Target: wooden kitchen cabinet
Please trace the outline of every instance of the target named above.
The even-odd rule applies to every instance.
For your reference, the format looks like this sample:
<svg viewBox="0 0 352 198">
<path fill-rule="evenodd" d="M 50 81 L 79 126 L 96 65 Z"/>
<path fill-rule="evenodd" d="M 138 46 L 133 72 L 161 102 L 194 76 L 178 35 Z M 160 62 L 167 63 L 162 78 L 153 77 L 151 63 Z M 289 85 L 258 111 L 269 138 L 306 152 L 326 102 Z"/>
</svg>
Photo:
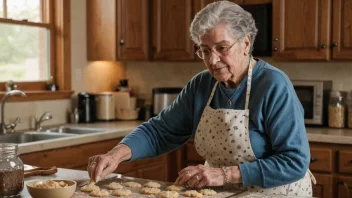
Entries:
<svg viewBox="0 0 352 198">
<path fill-rule="evenodd" d="M 337 182 L 337 198 L 352 198 L 352 177 L 346 177 L 340 176 Z"/>
<path fill-rule="evenodd" d="M 273 58 L 277 60 L 328 60 L 330 57 L 330 27 L 331 0 L 273 0 Z"/>
<path fill-rule="evenodd" d="M 310 169 L 313 173 L 317 180 L 317 184 L 313 186 L 313 196 L 320 197 L 329 198 L 333 198 L 337 197 L 342 198 L 352 197 L 352 145 L 332 144 L 322 143 L 318 143 L 310 142 L 311 156 L 311 160 Z"/>
<path fill-rule="evenodd" d="M 352 22 L 352 0 L 273 0 L 273 58 L 276 60 L 352 60 L 352 29 L 349 27 Z"/>
<path fill-rule="evenodd" d="M 317 182 L 316 184 L 312 186 L 313 188 L 313 195 L 314 197 L 325 198 L 332 198 L 333 196 L 333 180 L 332 176 L 328 175 L 320 174 L 314 174 L 315 177 Z"/>
<path fill-rule="evenodd" d="M 333 0 L 333 19 L 332 44 L 331 42 L 332 50 L 332 59 L 339 60 L 352 60 L 352 27 L 351 29 L 352 21 L 352 0 Z"/>
<path fill-rule="evenodd" d="M 195 52 L 194 47 L 189 35 L 189 27 L 191 23 L 193 17 L 192 8 L 192 1 L 188 0 L 153 0 L 153 56 L 155 60 L 180 60 L 184 61 L 189 60 L 194 60 L 195 56 L 194 55 Z"/>
<path fill-rule="evenodd" d="M 116 139 L 110 140 L 79 145 L 38 152 L 20 155 L 20 157 L 25 164 L 36 166 L 46 167 L 55 166 L 60 168 L 64 168 L 80 170 L 87 170 L 88 161 L 89 157 L 100 154 L 103 154 L 107 152 L 117 145 L 122 139 Z M 164 181 L 168 181 L 168 159 L 167 155 L 163 155 L 157 158 L 138 160 L 131 162 L 122 162 L 118 167 L 115 172 L 128 176 L 139 177 L 145 179 L 157 180 Z"/>
<path fill-rule="evenodd" d="M 150 9 L 149 0 L 87 0 L 87 52 L 88 60 L 92 61 L 101 60 L 113 61 L 120 60 L 148 60 L 149 56 L 149 11 Z"/>
</svg>

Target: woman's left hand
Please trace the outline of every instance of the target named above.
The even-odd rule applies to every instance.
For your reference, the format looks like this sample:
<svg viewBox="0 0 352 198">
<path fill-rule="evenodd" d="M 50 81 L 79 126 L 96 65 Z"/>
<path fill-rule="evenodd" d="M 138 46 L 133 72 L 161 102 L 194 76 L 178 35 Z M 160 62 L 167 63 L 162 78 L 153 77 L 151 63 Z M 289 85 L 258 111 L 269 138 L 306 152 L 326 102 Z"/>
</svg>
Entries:
<svg viewBox="0 0 352 198">
<path fill-rule="evenodd" d="M 176 179 L 175 184 L 180 185 L 187 183 L 189 187 L 194 188 L 201 188 L 205 186 L 219 186 L 224 185 L 225 180 L 225 176 L 223 171 L 221 168 L 217 168 L 207 167 L 203 165 L 199 165 L 195 166 L 189 166 L 183 169 L 178 173 L 179 177 Z"/>
</svg>

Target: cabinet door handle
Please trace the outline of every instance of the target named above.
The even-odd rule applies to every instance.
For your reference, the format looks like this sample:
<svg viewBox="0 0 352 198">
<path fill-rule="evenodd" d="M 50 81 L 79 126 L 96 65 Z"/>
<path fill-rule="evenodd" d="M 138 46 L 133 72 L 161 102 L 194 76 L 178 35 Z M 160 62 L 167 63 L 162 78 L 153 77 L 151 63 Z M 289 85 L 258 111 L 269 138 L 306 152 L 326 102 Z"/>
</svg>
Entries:
<svg viewBox="0 0 352 198">
<path fill-rule="evenodd" d="M 311 163 L 317 161 L 314 157 L 311 157 L 310 161 Z"/>
<path fill-rule="evenodd" d="M 275 36 L 274 41 L 278 41 L 279 40 L 277 36 L 276 38 Z"/>
<path fill-rule="evenodd" d="M 274 47 L 274 51 L 278 51 L 278 48 L 276 47 Z"/>
<path fill-rule="evenodd" d="M 333 42 L 332 45 L 332 47 L 334 47 L 338 46 L 338 43 L 337 42 Z"/>
<path fill-rule="evenodd" d="M 122 38 L 120 41 L 120 46 L 122 46 L 126 43 L 125 42 Z"/>
<path fill-rule="evenodd" d="M 323 43 L 321 46 L 322 49 L 325 49 L 326 47 L 325 43 L 324 45 Z"/>
</svg>

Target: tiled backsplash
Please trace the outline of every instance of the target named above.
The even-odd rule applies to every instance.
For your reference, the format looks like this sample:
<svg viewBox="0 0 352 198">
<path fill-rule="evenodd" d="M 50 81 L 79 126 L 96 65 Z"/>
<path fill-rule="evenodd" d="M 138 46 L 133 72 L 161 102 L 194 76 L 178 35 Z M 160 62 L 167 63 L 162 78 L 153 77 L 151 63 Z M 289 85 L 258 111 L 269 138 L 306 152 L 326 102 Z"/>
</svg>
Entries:
<svg viewBox="0 0 352 198">
<path fill-rule="evenodd" d="M 139 96 L 146 99 L 150 104 L 152 96 L 152 88 L 157 87 L 184 87 L 193 76 L 199 72 L 206 69 L 202 62 L 127 62 L 125 65 L 127 78 L 130 79 L 130 86 L 135 89 Z M 284 71 L 291 79 L 306 80 L 333 80 L 333 89 L 347 91 L 352 89 L 352 63 L 342 62 L 276 62 L 271 59 L 273 58 L 264 58 L 263 60 Z"/>
<path fill-rule="evenodd" d="M 46 101 L 41 101 L 19 102 L 9 102 L 5 104 L 5 123 L 8 124 L 12 121 L 19 117 L 22 122 L 17 125 L 16 130 L 22 130 L 27 129 L 34 128 L 34 116 L 40 117 L 44 112 L 52 112 L 53 119 L 43 122 L 42 126 L 60 124 L 67 123 L 67 113 L 71 108 L 71 100 L 54 100 L 50 101 L 48 100 Z"/>
</svg>

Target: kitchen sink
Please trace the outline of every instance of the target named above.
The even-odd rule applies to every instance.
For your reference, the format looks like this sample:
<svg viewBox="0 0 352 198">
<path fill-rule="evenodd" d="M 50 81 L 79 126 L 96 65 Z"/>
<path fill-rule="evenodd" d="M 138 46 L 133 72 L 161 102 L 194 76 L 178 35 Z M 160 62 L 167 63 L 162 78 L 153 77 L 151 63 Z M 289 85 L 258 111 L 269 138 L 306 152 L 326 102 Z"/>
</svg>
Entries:
<svg viewBox="0 0 352 198">
<path fill-rule="evenodd" d="M 75 136 L 74 134 L 63 134 L 47 132 L 27 132 L 23 133 L 14 133 L 10 134 L 0 135 L 0 143 L 18 143 L 16 144 L 22 143 L 26 143 L 30 142 L 46 140 L 60 138 L 64 137 L 68 137 Z"/>
<path fill-rule="evenodd" d="M 54 132 L 60 134 L 88 134 L 102 132 L 107 130 L 105 129 L 94 128 L 82 127 L 74 127 L 66 126 L 62 126 L 60 127 L 52 128 L 45 130 L 48 132 Z"/>
</svg>

